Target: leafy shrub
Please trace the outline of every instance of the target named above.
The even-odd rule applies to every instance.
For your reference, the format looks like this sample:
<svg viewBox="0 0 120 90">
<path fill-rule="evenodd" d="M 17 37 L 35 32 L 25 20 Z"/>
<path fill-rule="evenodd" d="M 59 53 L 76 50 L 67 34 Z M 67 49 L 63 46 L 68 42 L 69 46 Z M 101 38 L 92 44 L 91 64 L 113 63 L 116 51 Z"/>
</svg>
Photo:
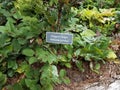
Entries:
<svg viewBox="0 0 120 90">
<path fill-rule="evenodd" d="M 111 23 L 108 20 L 107 24 L 104 20 L 104 16 L 110 18 L 115 16 L 111 9 L 106 9 L 101 11 L 96 8 L 91 9 L 87 8 L 79 8 L 72 7 L 71 3 L 66 0 L 58 1 L 60 0 L 33 0 L 35 1 L 29 0 L 16 0 L 12 2 L 8 2 L 8 8 L 10 3 L 10 6 L 14 4 L 11 10 L 7 10 L 7 7 L 0 7 L 0 15 L 4 16 L 6 20 L 4 24 L 2 23 L 0 27 L 0 67 L 1 65 L 0 71 L 1 81 L 0 79 L 1 84 L 0 88 L 11 90 L 15 90 L 19 88 L 21 90 L 53 90 L 54 84 L 59 83 L 64 83 L 66 84 L 71 82 L 66 75 L 66 71 L 62 69 L 58 71 L 58 65 L 65 66 L 68 68 L 71 68 L 71 63 L 75 63 L 78 68 L 82 71 L 85 71 L 81 64 L 85 61 L 90 61 L 90 68 L 97 73 L 100 67 L 99 62 L 105 60 L 109 52 L 109 48 L 110 38 L 106 37 L 109 31 L 109 27 L 112 27 L 115 21 Z M 46 43 L 45 38 L 45 33 L 48 31 L 54 31 L 65 32 L 74 34 L 73 45 L 60 45 L 50 44 Z M 18 76 L 16 82 L 11 86 L 8 82 L 6 85 L 7 79 Z M 97 34 L 96 28 L 100 28 L 100 35 Z M 97 64 L 94 66 L 93 61 Z M 102 29 L 105 28 L 105 30 Z"/>
</svg>

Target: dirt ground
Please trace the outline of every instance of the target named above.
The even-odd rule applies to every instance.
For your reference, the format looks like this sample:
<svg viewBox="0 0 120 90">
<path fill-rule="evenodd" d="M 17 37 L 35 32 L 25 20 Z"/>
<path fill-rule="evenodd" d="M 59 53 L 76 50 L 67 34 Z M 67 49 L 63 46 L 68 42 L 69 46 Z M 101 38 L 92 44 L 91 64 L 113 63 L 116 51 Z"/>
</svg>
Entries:
<svg viewBox="0 0 120 90">
<path fill-rule="evenodd" d="M 75 67 L 74 67 L 70 69 L 66 69 L 67 72 L 67 76 L 70 78 L 71 82 L 70 84 L 66 85 L 65 84 L 57 85 L 55 86 L 54 90 L 88 90 L 84 88 L 86 88 L 99 85 L 102 85 L 107 88 L 110 84 L 116 80 L 119 80 L 120 78 L 120 65 L 118 64 L 113 63 L 115 62 L 106 62 L 108 63 L 104 64 L 101 65 L 100 74 L 97 74 L 90 70 L 88 63 L 87 62 L 85 66 L 84 64 L 85 68 L 85 72 L 81 72 Z"/>
</svg>

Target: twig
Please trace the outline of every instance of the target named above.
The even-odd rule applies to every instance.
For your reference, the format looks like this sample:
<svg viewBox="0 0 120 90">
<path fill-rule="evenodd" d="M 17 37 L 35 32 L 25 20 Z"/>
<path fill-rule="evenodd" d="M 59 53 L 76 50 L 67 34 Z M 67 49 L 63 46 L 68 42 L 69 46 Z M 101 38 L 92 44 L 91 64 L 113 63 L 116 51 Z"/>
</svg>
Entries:
<svg viewBox="0 0 120 90">
<path fill-rule="evenodd" d="M 60 2 L 62 1 L 59 0 L 58 13 L 57 26 L 57 30 L 55 31 L 59 31 L 60 29 L 61 22 L 62 12 L 62 8 L 64 5 L 65 4 Z"/>
</svg>

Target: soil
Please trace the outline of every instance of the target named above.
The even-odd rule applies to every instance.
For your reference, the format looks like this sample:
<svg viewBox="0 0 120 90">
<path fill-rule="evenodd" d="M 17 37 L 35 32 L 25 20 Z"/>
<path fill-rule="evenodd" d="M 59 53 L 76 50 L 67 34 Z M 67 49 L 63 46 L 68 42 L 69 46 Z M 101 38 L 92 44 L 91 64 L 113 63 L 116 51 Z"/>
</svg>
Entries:
<svg viewBox="0 0 120 90">
<path fill-rule="evenodd" d="M 60 84 L 55 86 L 54 90 L 88 90 L 87 88 L 98 86 L 102 85 L 103 86 L 106 88 L 108 88 L 109 85 L 116 80 L 119 80 L 120 78 L 120 65 L 118 64 L 113 63 L 115 62 L 107 62 L 106 64 L 102 64 L 101 67 L 100 71 L 99 71 L 100 73 L 98 74 L 90 70 L 88 62 L 87 64 L 86 62 L 84 66 L 86 66 L 85 68 L 85 72 L 81 72 L 77 69 L 79 68 L 74 67 L 70 69 L 66 69 L 67 73 L 67 75 L 71 81 L 71 83 L 67 85 L 65 84 L 61 84 L 60 86 Z"/>
</svg>

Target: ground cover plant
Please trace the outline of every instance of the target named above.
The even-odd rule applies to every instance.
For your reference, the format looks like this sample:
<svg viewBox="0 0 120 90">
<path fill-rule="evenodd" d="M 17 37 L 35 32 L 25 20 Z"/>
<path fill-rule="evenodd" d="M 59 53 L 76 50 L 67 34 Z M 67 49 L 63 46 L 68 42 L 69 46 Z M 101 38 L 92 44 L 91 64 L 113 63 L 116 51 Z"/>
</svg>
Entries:
<svg viewBox="0 0 120 90">
<path fill-rule="evenodd" d="M 116 23 L 119 23 L 119 16 L 120 12 L 118 7 L 119 3 L 115 8 L 114 3 L 117 3 L 110 0 L 104 0 L 105 4 L 99 0 L 86 0 L 82 1 L 76 0 L 34 0 L 0 0 L 0 21 L 1 19 L 0 26 L 0 89 L 5 90 L 52 90 L 55 84 L 65 83 L 66 84 L 70 83 L 69 79 L 66 75 L 64 68 L 58 68 L 61 67 L 72 68 L 73 62 L 81 72 L 85 72 L 82 64 L 86 61 L 89 62 L 90 68 L 92 71 L 99 74 L 100 64 L 101 62 L 104 63 L 109 59 L 115 60 L 114 59 L 118 58 L 114 51 L 108 47 L 111 42 L 111 38 L 112 34 L 118 33 L 120 28 L 115 28 Z M 53 32 L 72 33 L 74 37 L 73 38 L 73 45 L 66 45 L 46 43 L 46 31 Z"/>
</svg>

